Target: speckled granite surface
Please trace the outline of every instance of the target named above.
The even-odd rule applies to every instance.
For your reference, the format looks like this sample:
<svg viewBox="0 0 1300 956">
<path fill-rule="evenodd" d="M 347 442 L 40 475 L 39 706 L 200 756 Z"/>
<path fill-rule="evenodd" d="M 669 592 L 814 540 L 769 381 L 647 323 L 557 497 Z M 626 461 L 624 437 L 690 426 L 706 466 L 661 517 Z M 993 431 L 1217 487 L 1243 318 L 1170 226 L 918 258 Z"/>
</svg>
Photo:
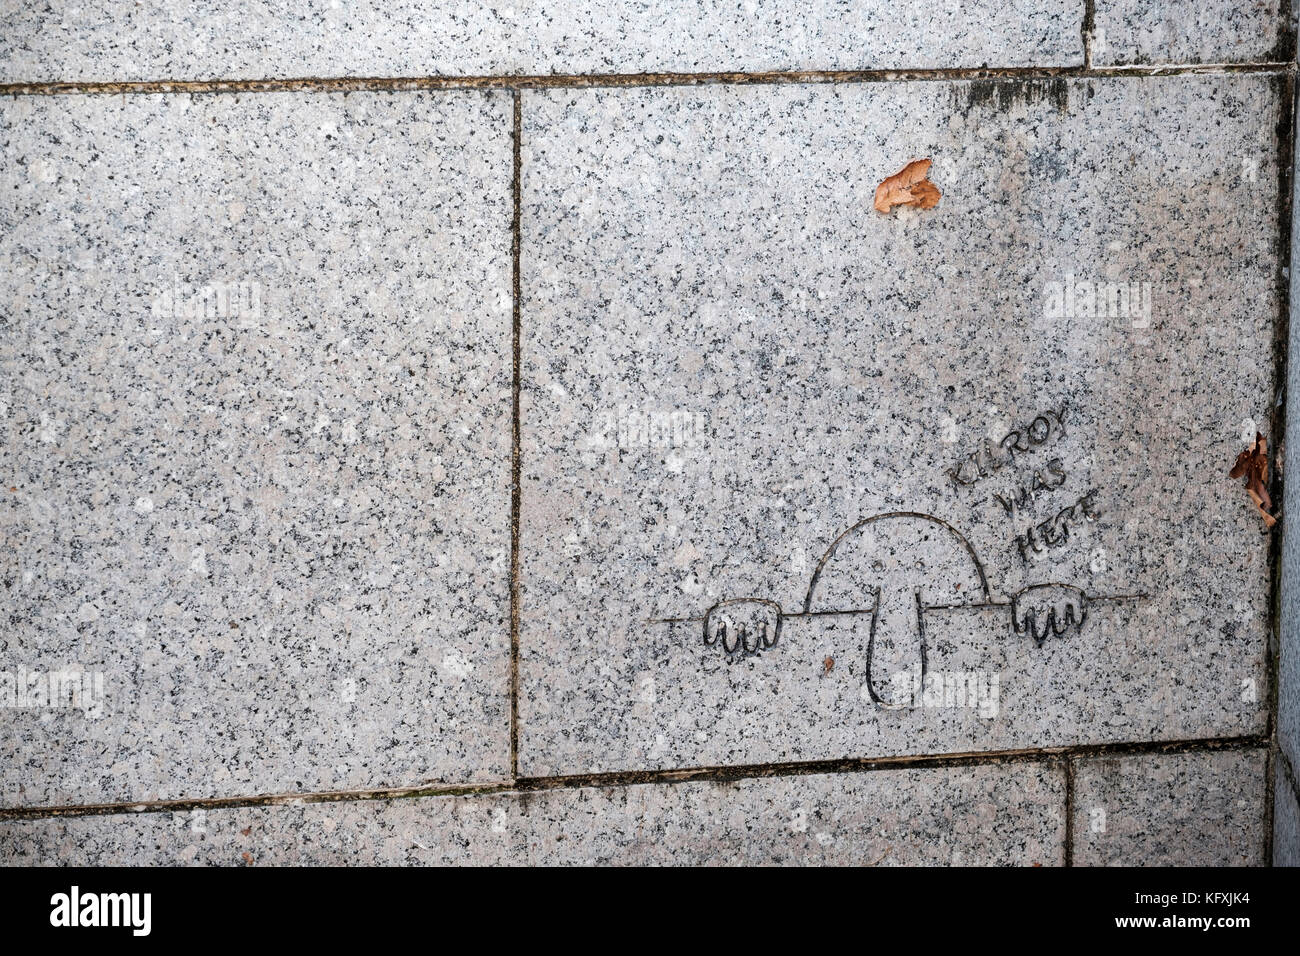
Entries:
<svg viewBox="0 0 1300 956">
<path fill-rule="evenodd" d="M 670 0 L 651 4 L 630 0 L 565 5 L 532 0 L 495 3 L 437 0 L 366 0 L 344 3 L 200 0 L 182 5 L 156 0 L 126 6 L 109 0 L 56 1 L 46 4 L 10 3 L 0 15 L 0 82 L 70 80 L 246 79 L 292 77 L 615 73 L 1082 65 L 1083 0 L 963 0 L 959 3 L 899 0 L 888 5 L 830 0 Z"/>
<path fill-rule="evenodd" d="M 759 779 L 730 783 L 682 783 L 470 797 L 438 797 L 384 801 L 0 822 L 0 862 L 19 864 L 362 864 L 529 863 L 718 865 L 723 864 L 871 864 L 1058 865 L 1063 861 L 1064 781 L 1060 765 L 1018 764 L 1012 766 L 888 771 Z"/>
<path fill-rule="evenodd" d="M 1090 51 L 1094 66 L 1149 64 L 1207 64 L 1257 62 L 1287 62 L 1294 54 L 1291 0 L 1096 0 Z"/>
<path fill-rule="evenodd" d="M 314 92 L 16 96 L 0 106 L 0 809 L 472 783 L 490 794 L 0 820 L 0 863 L 767 863 L 1060 865 L 1071 821 L 1075 863 L 1260 863 L 1268 841 L 1262 749 L 1075 759 L 1070 822 L 1063 757 L 1040 754 L 977 766 L 799 775 L 757 763 L 1263 735 L 1268 724 L 1269 540 L 1240 485 L 1224 478 L 1237 452 L 1272 420 L 1278 289 L 1280 73 L 909 81 L 628 86 L 522 85 L 519 775 L 745 766 L 746 780 L 537 790 L 511 780 L 512 91 L 326 94 L 318 78 L 483 77 L 665 73 L 1081 67 L 1086 9 L 1093 66 L 1258 63 L 1295 55 L 1286 0 L 1078 0 L 541 4 L 440 2 L 51 3 L 0 12 L 0 82 L 304 79 Z M 1300 735 L 1293 608 L 1300 550 L 1286 541 L 1278 742 L 1294 762 Z M 873 212 L 876 183 L 921 156 L 942 195 L 936 209 Z M 1276 861 L 1297 861 L 1296 796 L 1279 772 L 1272 821 Z"/>
<path fill-rule="evenodd" d="M 1300 805 L 1297 801 L 1297 795 L 1290 782 L 1280 769 L 1274 777 L 1273 865 L 1293 867 L 1300 866 Z"/>
<path fill-rule="evenodd" d="M 1180 866 L 1239 866 L 1264 864 L 1265 836 L 1266 754 L 1262 749 L 1077 760 L 1074 769 L 1073 861 L 1075 865 Z"/>
<path fill-rule="evenodd" d="M 1225 477 L 1249 430 L 1268 428 L 1273 328 L 1278 317 L 1276 151 L 1277 81 L 1258 75 L 1027 82 L 531 91 L 524 96 L 523 449 L 520 769 L 541 774 L 1251 734 L 1266 728 L 1267 537 L 1243 490 Z M 1047 582 L 1075 585 L 1088 594 L 1085 625 L 1037 644 L 1013 628 L 1010 601 L 1026 587 Z M 935 210 L 873 213 L 875 184 L 913 157 L 928 156 L 943 198 Z M 741 626 L 758 635 L 776 605 L 786 615 L 776 647 L 728 655 Z M 772 601 L 729 608 L 731 638 L 703 630 L 703 615 L 720 600 Z M 905 694 L 926 652 L 928 671 L 967 691 Z M 1043 619 L 1064 593 L 1047 589 L 1024 594 Z M 1106 290 L 1118 314 L 1088 315 L 1093 290 Z M 882 640 L 872 646 L 872 608 L 880 608 Z M 872 688 L 897 703 L 897 710 L 873 704 Z M 900 518 L 859 527 L 864 518 L 903 512 Z"/>
<path fill-rule="evenodd" d="M 508 774 L 511 113 L 509 93 L 331 94 L 15 98 L 0 103 L 0 400 L 4 616 L 0 668 L 33 676 L 64 671 L 99 677 L 80 707 L 8 709 L 0 736 L 2 805 L 48 805 L 493 780 Z"/>
</svg>

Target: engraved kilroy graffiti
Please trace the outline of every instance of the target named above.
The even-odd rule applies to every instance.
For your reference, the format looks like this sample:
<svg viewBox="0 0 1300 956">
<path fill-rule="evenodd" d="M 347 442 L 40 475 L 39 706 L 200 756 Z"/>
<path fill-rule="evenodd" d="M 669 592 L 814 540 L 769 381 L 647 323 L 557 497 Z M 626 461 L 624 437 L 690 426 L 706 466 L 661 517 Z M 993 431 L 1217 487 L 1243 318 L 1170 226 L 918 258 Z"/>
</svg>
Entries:
<svg viewBox="0 0 1300 956">
<path fill-rule="evenodd" d="M 997 596 L 990 586 L 982 561 L 966 537 L 943 519 L 918 512 L 893 512 L 867 517 L 848 528 L 832 542 L 815 566 L 801 610 L 786 613 L 777 602 L 764 597 L 729 599 L 712 605 L 702 617 L 658 619 L 650 623 L 699 622 L 705 646 L 717 647 L 730 658 L 757 655 L 778 647 L 783 627 L 791 620 L 829 616 L 852 619 L 855 627 L 866 627 L 865 691 L 877 706 L 902 706 L 884 690 L 901 674 L 918 674 L 923 683 L 928 668 L 926 626 L 931 616 L 969 608 L 1005 608 L 1013 635 L 1030 637 L 1038 649 L 1049 639 L 1083 629 L 1092 603 L 1137 601 L 1145 594 L 1091 595 L 1071 584 L 1047 582 L 1028 585 L 1006 598 Z"/>
</svg>

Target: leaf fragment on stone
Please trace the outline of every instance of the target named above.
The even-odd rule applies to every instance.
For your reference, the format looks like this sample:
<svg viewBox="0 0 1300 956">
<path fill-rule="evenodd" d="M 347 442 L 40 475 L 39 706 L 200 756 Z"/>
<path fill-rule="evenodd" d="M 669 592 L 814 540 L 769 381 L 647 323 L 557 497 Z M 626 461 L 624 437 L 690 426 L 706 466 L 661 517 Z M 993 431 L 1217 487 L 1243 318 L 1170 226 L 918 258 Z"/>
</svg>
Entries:
<svg viewBox="0 0 1300 956">
<path fill-rule="evenodd" d="M 1256 506 L 1267 527 L 1272 528 L 1276 523 L 1276 518 L 1269 513 L 1272 507 L 1271 498 L 1267 490 L 1268 472 L 1267 441 L 1258 431 L 1254 444 L 1239 454 L 1229 474 L 1230 479 L 1246 478 L 1245 486 L 1249 496 Z"/>
<path fill-rule="evenodd" d="M 926 158 L 910 162 L 899 172 L 882 181 L 875 192 L 874 207 L 879 213 L 887 213 L 896 205 L 910 206 L 923 209 L 936 207 L 942 194 L 936 185 L 927 178 L 933 160 Z"/>
</svg>

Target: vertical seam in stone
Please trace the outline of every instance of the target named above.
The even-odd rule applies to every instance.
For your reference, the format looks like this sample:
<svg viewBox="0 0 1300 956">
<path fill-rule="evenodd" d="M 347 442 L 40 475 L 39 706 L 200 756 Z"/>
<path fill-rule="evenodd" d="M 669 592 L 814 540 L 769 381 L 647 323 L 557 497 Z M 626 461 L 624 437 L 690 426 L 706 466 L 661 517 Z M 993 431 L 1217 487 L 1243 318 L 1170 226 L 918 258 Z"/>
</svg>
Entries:
<svg viewBox="0 0 1300 956">
<path fill-rule="evenodd" d="M 1064 798 L 1064 831 L 1063 866 L 1069 868 L 1074 866 L 1074 797 L 1075 783 L 1074 762 L 1073 758 L 1067 756 L 1063 762 L 1065 791 Z"/>
<path fill-rule="evenodd" d="M 1092 67 L 1092 40 L 1095 23 L 1095 0 L 1084 0 L 1083 18 L 1081 26 L 1084 61 L 1084 69 L 1089 71 Z"/>
<path fill-rule="evenodd" d="M 1284 477 L 1282 470 L 1286 449 L 1286 417 L 1291 301 L 1292 229 L 1295 147 L 1295 74 L 1287 72 L 1279 80 L 1278 156 L 1278 252 L 1277 275 L 1279 303 L 1274 342 L 1274 389 L 1270 426 L 1273 443 L 1274 463 L 1271 475 L 1273 501 L 1283 502 L 1282 521 L 1271 537 L 1269 549 L 1270 586 L 1269 613 L 1265 653 L 1266 675 L 1269 683 L 1266 733 L 1272 744 L 1266 752 L 1264 823 L 1266 864 L 1273 860 L 1274 787 L 1276 771 L 1274 753 L 1280 746 L 1278 735 L 1279 726 L 1282 577 L 1283 541 L 1288 532 L 1284 501 Z"/>
<path fill-rule="evenodd" d="M 518 735 L 520 580 L 521 434 L 520 408 L 521 376 L 521 164 L 522 90 L 517 88 L 512 91 L 512 320 L 512 433 L 511 480 L 510 632 L 510 769 L 512 780 L 517 780 L 519 774 Z"/>
</svg>

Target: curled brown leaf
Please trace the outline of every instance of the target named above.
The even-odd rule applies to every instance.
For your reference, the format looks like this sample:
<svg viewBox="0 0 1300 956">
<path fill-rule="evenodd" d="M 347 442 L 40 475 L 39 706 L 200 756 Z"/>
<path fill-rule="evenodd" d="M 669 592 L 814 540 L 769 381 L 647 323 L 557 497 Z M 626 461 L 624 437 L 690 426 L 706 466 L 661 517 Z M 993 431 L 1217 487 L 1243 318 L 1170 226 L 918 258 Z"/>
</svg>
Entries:
<svg viewBox="0 0 1300 956">
<path fill-rule="evenodd" d="M 882 181 L 875 192 L 874 207 L 879 213 L 887 213 L 896 205 L 910 206 L 922 209 L 934 208 L 938 203 L 942 194 L 936 185 L 927 178 L 932 161 L 928 158 L 911 161 L 900 171 Z"/>
<path fill-rule="evenodd" d="M 1272 503 L 1267 489 L 1268 471 L 1267 441 L 1258 431 L 1253 445 L 1239 454 L 1229 474 L 1230 479 L 1246 478 L 1245 485 L 1248 495 L 1256 506 L 1267 527 L 1272 528 L 1276 523 L 1276 518 L 1270 514 Z"/>
</svg>

